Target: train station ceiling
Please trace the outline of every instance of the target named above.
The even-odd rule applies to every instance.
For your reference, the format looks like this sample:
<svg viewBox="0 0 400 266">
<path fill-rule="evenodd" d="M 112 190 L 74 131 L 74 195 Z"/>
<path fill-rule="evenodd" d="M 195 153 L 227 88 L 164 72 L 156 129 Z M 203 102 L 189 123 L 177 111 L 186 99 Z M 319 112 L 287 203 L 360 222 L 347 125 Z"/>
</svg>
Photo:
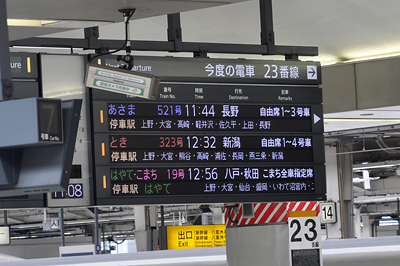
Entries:
<svg viewBox="0 0 400 266">
<path fill-rule="evenodd" d="M 259 0 L 84 0 L 6 0 L 9 23 L 9 37 L 11 41 L 33 37 L 84 38 L 83 28 L 95 26 L 99 26 L 101 39 L 124 40 L 123 18 L 118 9 L 125 8 L 137 8 L 131 20 L 131 40 L 167 41 L 167 14 L 181 12 L 182 40 L 190 42 L 201 42 L 247 44 L 260 44 L 260 23 Z M 377 1 L 371 0 L 272 0 L 275 41 L 276 45 L 289 45 L 318 47 L 319 55 L 314 57 L 301 57 L 300 60 L 314 60 L 326 65 L 400 55 L 400 1 L 386 0 Z M 362 140 L 356 148 L 361 150 L 372 145 L 371 149 L 384 150 L 385 145 L 400 146 L 400 139 L 397 135 L 398 126 L 383 132 L 393 139 L 378 139 L 374 136 L 381 135 L 383 131 L 378 129 L 379 123 L 328 123 L 330 132 L 341 129 L 351 130 L 358 140 L 372 138 L 366 146 Z M 23 213 L 16 213 L 9 223 L 33 223 L 37 229 L 44 213 Z M 383 118 L 400 118 L 398 105 L 387 108 L 379 108 L 368 110 L 372 117 Z M 211 57 L 221 57 L 259 59 L 285 59 L 281 56 L 207 54 Z M 70 219 L 81 220 L 92 219 L 92 213 L 87 209 L 69 211 L 67 215 Z M 363 112 L 359 110 L 338 114 L 330 114 L 327 118 L 337 119 L 342 118 L 358 118 Z M 383 151 L 372 154 L 387 160 L 398 160 L 399 154 L 397 150 L 392 152 Z M 151 53 L 145 55 L 194 56 L 191 54 Z M 361 128 L 376 128 L 367 136 L 360 135 Z M 120 210 L 103 210 L 102 216 L 118 216 L 112 213 Z M 397 177 L 396 168 L 391 167 L 389 175 L 382 178 Z M 36 24 L 28 26 L 22 19 L 34 20 Z M 357 158 L 357 163 L 362 164 L 365 157 Z M 131 214 L 130 208 L 122 210 L 125 214 Z M 365 190 L 361 189 L 358 194 L 365 195 Z M 12 49 L 24 50 L 23 46 Z M 369 159 L 379 161 L 379 157 Z M 28 222 L 25 217 L 33 217 Z M 144 54 L 135 51 L 134 54 Z"/>
<path fill-rule="evenodd" d="M 125 8 L 137 8 L 130 22 L 130 40 L 167 41 L 167 14 L 181 12 L 182 41 L 187 42 L 245 44 L 260 44 L 260 0 L 152 0 L 84 1 L 74 0 L 70 1 L 52 0 L 7 0 L 8 15 L 9 19 L 43 19 L 42 26 L 9 26 L 10 41 L 31 37 L 84 38 L 83 28 L 99 25 L 99 39 L 124 40 L 123 18 L 118 9 Z M 398 13 L 400 2 L 389 0 L 376 1 L 370 0 L 340 0 L 336 1 L 324 0 L 304 0 L 300 1 L 290 0 L 281 1 L 272 0 L 275 45 L 318 47 L 319 56 L 299 58 L 303 60 L 320 61 L 323 66 L 391 56 L 400 56 L 400 17 Z M 399 106 L 382 107 L 354 111 L 325 114 L 325 131 L 330 132 L 384 126 L 400 123 Z M 221 57 L 257 59 L 284 59 L 284 56 L 278 56 L 215 54 L 207 53 L 209 57 Z M 194 56 L 190 53 L 144 52 L 134 51 L 134 54 L 178 56 Z"/>
<path fill-rule="evenodd" d="M 166 40 L 166 14 L 181 12 L 182 35 L 184 41 L 247 44 L 260 44 L 260 29 L 259 0 L 131 0 L 101 1 L 89 0 L 85 1 L 73 0 L 69 1 L 55 0 L 7 0 L 8 19 L 43 19 L 43 26 L 30 27 L 24 26 L 10 26 L 9 33 L 11 40 L 44 35 L 62 31 L 70 31 L 56 36 L 83 36 L 83 30 L 70 30 L 101 24 L 100 38 L 113 39 L 123 39 L 123 18 L 117 10 L 123 8 L 136 8 L 131 25 L 131 40 Z M 400 6 L 399 1 L 385 0 L 380 1 L 366 0 L 340 0 L 336 1 L 324 0 L 282 1 L 272 0 L 275 41 L 276 45 L 316 46 L 319 50 L 319 56 L 305 59 L 319 61 L 323 64 L 328 64 L 385 55 L 400 54 L 400 17 L 398 13 Z"/>
</svg>

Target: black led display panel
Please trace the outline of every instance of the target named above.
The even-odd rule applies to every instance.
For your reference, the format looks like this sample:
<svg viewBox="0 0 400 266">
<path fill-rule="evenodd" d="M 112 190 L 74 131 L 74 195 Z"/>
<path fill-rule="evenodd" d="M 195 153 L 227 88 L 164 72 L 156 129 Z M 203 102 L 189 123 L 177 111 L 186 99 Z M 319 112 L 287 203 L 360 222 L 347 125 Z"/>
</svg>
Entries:
<svg viewBox="0 0 400 266">
<path fill-rule="evenodd" d="M 212 203 L 325 200 L 326 191 L 322 110 L 322 90 L 316 87 L 222 84 L 176 83 L 161 83 L 158 98 L 154 101 L 111 94 L 100 91 L 92 91 L 95 170 L 97 200 L 97 204 L 152 204 L 175 203 Z"/>
</svg>

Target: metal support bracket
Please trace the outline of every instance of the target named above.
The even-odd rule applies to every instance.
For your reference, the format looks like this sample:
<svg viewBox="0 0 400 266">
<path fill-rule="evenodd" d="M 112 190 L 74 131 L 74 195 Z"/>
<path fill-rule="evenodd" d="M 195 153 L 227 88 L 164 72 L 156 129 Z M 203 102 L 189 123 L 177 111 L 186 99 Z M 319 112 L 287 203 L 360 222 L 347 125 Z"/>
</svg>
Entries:
<svg viewBox="0 0 400 266">
<path fill-rule="evenodd" d="M 126 63 L 126 65 L 120 66 L 120 68 L 130 70 L 133 68 L 134 64 L 134 59 L 132 55 L 127 55 L 121 56 L 123 55 L 118 55 L 117 57 L 117 61 L 122 61 Z"/>
<path fill-rule="evenodd" d="M 285 60 L 288 61 L 299 61 L 298 54 L 292 53 L 290 54 L 286 54 L 285 56 Z"/>
<path fill-rule="evenodd" d="M 101 45 L 99 48 L 95 48 L 95 53 L 97 54 L 108 53 L 110 49 L 107 47 Z M 88 49 L 90 49 L 89 47 Z"/>
<path fill-rule="evenodd" d="M 194 51 L 193 54 L 195 58 L 208 58 L 206 49 L 203 48 L 202 50 L 201 47 L 199 51 Z"/>
<path fill-rule="evenodd" d="M 168 27 L 167 31 L 168 37 L 168 41 L 174 43 L 174 51 L 172 52 L 181 52 L 183 51 L 182 38 L 182 31 L 180 23 L 180 13 L 176 13 L 174 14 L 168 14 L 167 19 L 168 17 Z"/>
<path fill-rule="evenodd" d="M 267 53 L 268 55 L 272 55 L 276 54 L 275 43 L 274 33 L 273 28 L 273 23 L 272 4 L 272 0 L 259 0 L 260 5 L 261 39 L 261 43 L 262 45 L 266 45 L 268 46 Z"/>
<path fill-rule="evenodd" d="M 2 99 L 4 100 L 8 100 L 12 99 L 13 93 L 13 85 L 12 81 L 6 78 L 5 79 L 1 79 L 2 95 Z"/>
<path fill-rule="evenodd" d="M 94 27 L 86 28 L 84 30 L 84 37 L 88 42 L 88 47 L 96 47 L 98 46 L 99 30 L 98 26 Z"/>
</svg>

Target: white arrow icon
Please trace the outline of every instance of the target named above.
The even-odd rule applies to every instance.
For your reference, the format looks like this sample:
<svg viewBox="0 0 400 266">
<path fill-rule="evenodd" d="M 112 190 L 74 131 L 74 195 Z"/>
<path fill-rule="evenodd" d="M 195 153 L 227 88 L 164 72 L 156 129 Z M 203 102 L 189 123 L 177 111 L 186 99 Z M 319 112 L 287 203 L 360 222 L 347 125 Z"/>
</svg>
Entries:
<svg viewBox="0 0 400 266">
<path fill-rule="evenodd" d="M 307 66 L 307 79 L 317 80 L 318 77 L 317 72 L 317 66 Z"/>
<path fill-rule="evenodd" d="M 321 120 L 320 116 L 319 118 L 315 113 L 313 117 L 314 119 L 314 124 L 315 124 Z"/>
</svg>

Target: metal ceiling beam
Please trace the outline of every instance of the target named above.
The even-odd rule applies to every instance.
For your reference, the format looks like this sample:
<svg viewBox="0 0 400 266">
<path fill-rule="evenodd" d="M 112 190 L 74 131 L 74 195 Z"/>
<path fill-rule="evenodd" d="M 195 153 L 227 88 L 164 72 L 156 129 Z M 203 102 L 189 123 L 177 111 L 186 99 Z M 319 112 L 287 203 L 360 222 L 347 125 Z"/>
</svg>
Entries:
<svg viewBox="0 0 400 266">
<path fill-rule="evenodd" d="M 74 217 L 78 219 L 89 219 L 93 217 L 87 217 L 83 215 L 75 213 L 72 212 L 68 210 L 64 210 L 65 217 L 66 216 L 68 215 Z"/>
<path fill-rule="evenodd" d="M 395 194 L 397 195 L 379 196 L 373 196 L 375 197 L 368 196 L 358 197 L 354 199 L 354 204 L 374 204 L 381 203 L 398 202 L 396 201 L 400 198 L 400 194 Z"/>
<path fill-rule="evenodd" d="M 94 211 L 93 213 L 90 209 L 86 208 L 85 207 L 85 212 L 88 217 L 92 219 L 94 219 Z"/>
<path fill-rule="evenodd" d="M 132 50 L 141 51 L 185 52 L 193 53 L 196 56 L 206 57 L 208 53 L 227 54 L 245 54 L 268 55 L 282 55 L 288 60 L 298 60 L 299 56 L 318 56 L 318 48 L 306 46 L 283 46 L 275 45 L 275 40 L 273 28 L 272 0 L 259 0 L 260 12 L 261 34 L 261 45 L 241 44 L 211 43 L 187 42 L 182 42 L 182 33 L 180 17 L 180 13 L 171 14 L 167 15 L 168 23 L 167 33 L 168 41 L 140 41 L 130 40 Z M 9 46 L 51 47 L 80 48 L 86 50 L 94 50 L 98 53 L 113 50 L 117 50 L 124 44 L 125 40 L 100 40 L 98 27 L 84 29 L 85 39 L 59 38 L 43 38 L 37 37 L 11 41 Z"/>
<path fill-rule="evenodd" d="M 175 42 L 159 41 L 131 41 L 132 50 L 141 51 L 153 51 L 176 52 L 202 52 L 213 53 L 236 54 L 251 54 L 264 55 L 268 54 L 268 45 L 237 44 L 215 43 L 182 42 L 182 49 L 176 51 Z M 35 37 L 10 42 L 10 47 L 20 46 L 37 47 L 53 47 L 76 48 L 80 48 L 85 50 L 96 49 L 102 47 L 106 47 L 110 50 L 118 49 L 124 42 L 120 40 L 105 40 L 89 41 L 85 39 L 59 38 L 49 38 Z M 318 47 L 300 46 L 275 46 L 275 55 L 291 55 L 295 54 L 301 56 L 318 56 Z"/>
<path fill-rule="evenodd" d="M 7 219 L 8 224 L 10 225 L 10 221 L 11 223 L 12 224 L 17 224 L 24 223 L 24 221 L 19 219 L 18 219 L 8 216 Z"/>
<path fill-rule="evenodd" d="M 365 170 L 370 169 L 385 168 L 394 167 L 392 168 L 399 167 L 400 165 L 400 160 L 392 160 L 388 161 L 378 162 L 373 162 L 366 164 L 353 164 L 353 170 Z"/>
<path fill-rule="evenodd" d="M 392 125 L 387 125 L 371 127 L 359 129 L 351 129 L 347 130 L 335 131 L 324 133 L 325 138 L 333 138 L 345 136 L 357 137 L 362 139 L 366 134 L 375 134 L 373 135 L 387 133 L 390 135 L 390 132 L 394 132 L 397 136 L 400 129 L 400 124 L 394 124 Z"/>
</svg>

